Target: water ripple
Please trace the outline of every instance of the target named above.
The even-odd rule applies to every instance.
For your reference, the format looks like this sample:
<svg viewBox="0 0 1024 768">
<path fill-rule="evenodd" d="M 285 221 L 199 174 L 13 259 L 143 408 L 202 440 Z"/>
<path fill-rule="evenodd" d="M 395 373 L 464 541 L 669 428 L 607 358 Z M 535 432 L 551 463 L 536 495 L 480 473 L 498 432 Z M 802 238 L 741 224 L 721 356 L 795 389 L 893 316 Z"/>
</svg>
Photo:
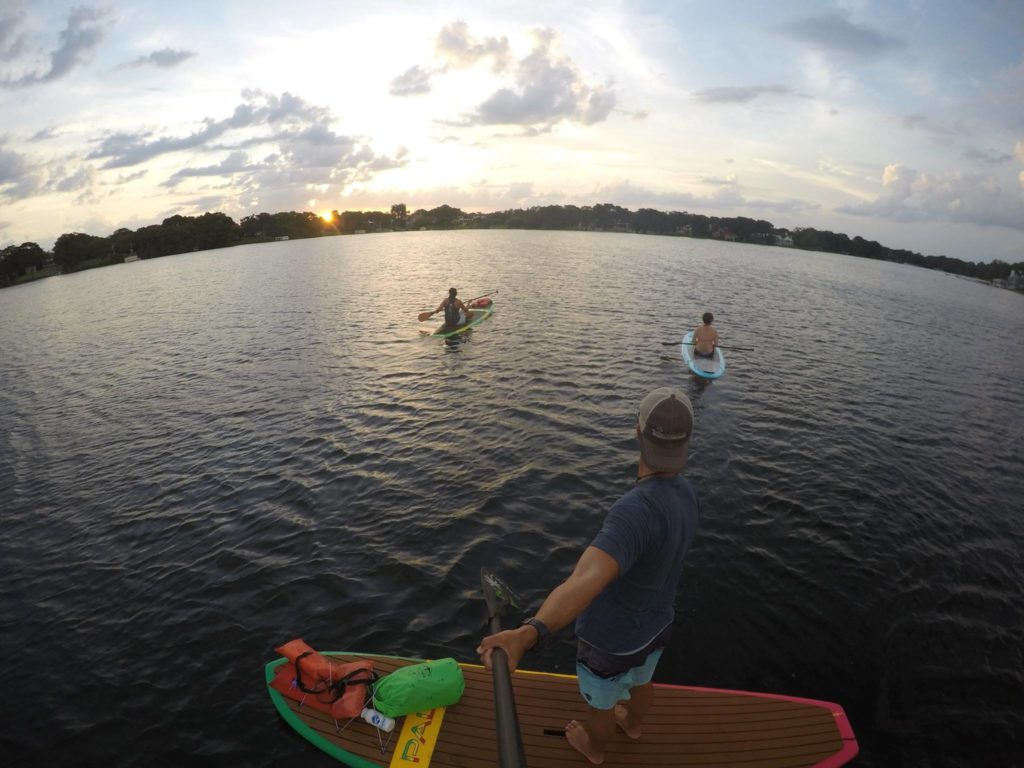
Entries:
<svg viewBox="0 0 1024 768">
<path fill-rule="evenodd" d="M 1019 296 L 923 270 L 838 256 L 674 238 L 558 232 L 447 232 L 322 239 L 183 255 L 70 275 L 0 292 L 0 488 L 5 536 L 0 539 L 0 647 L 12 660 L 0 732 L 4 764 L 208 764 L 272 765 L 321 759 L 289 736 L 266 699 L 260 669 L 277 643 L 299 634 L 319 647 L 469 660 L 484 626 L 476 575 L 484 564 L 510 578 L 531 610 L 570 569 L 612 503 L 634 481 L 636 403 L 653 386 L 673 384 L 689 392 L 697 415 L 688 473 L 701 492 L 702 528 L 683 579 L 675 639 L 658 672 L 667 681 L 822 698 L 843 703 L 862 743 L 862 765 L 974 765 L 978 737 L 992 761 L 1008 765 L 1020 754 L 1024 584 L 1024 519 L 1019 514 L 1024 458 L 1024 314 Z M 499 288 L 493 318 L 450 343 L 424 335 L 415 313 L 434 305 L 452 283 L 466 296 Z M 687 376 L 674 344 L 707 308 L 715 312 L 725 343 L 755 350 L 730 352 L 728 376 L 709 384 Z M 572 671 L 573 647 L 560 642 L 533 660 L 545 670 Z"/>
</svg>

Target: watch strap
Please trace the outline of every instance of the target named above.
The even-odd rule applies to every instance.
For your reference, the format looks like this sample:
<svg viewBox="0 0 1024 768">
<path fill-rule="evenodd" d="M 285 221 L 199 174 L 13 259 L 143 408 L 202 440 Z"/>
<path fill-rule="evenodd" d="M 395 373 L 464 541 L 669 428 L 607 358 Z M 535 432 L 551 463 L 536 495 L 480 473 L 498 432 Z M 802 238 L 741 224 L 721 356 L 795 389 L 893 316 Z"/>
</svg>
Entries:
<svg viewBox="0 0 1024 768">
<path fill-rule="evenodd" d="M 538 635 L 537 640 L 533 647 L 538 648 L 546 647 L 549 643 L 551 638 L 551 634 L 549 629 L 545 623 L 535 617 L 531 617 L 523 621 L 522 626 L 528 625 L 534 627 Z"/>
</svg>

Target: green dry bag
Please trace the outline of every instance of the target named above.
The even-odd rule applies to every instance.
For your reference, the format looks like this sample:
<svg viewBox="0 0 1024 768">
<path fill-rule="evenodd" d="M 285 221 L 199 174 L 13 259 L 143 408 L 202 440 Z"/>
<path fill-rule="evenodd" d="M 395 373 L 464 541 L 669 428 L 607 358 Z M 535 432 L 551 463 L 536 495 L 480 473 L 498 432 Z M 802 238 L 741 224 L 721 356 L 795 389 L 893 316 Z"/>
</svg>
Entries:
<svg viewBox="0 0 1024 768">
<path fill-rule="evenodd" d="M 427 711 L 436 707 L 448 706 L 457 702 L 462 696 L 465 684 L 462 672 L 457 662 L 452 657 L 403 667 L 385 676 L 375 687 L 373 697 L 375 709 L 388 717 L 396 717 L 419 711 Z"/>
</svg>

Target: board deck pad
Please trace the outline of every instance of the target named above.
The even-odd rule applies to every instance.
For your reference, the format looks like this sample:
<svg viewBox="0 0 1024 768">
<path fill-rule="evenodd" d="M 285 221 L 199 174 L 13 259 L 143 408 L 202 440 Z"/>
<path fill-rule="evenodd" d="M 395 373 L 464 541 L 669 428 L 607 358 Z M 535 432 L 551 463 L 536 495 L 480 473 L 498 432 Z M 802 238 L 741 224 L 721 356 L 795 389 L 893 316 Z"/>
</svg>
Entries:
<svg viewBox="0 0 1024 768">
<path fill-rule="evenodd" d="M 609 743 L 604 764 L 609 767 L 680 766 L 715 768 L 795 768 L 800 765 L 828 768 L 845 764 L 858 753 L 857 742 L 842 708 L 832 703 L 773 695 L 656 684 L 654 704 L 644 722 L 642 738 L 633 741 L 617 729 Z M 499 765 L 491 673 L 479 665 L 460 664 L 467 684 L 461 701 L 449 707 L 399 718 L 393 733 L 381 733 L 361 719 L 337 723 L 328 715 L 292 701 L 267 686 L 275 706 L 288 723 L 310 742 L 352 767 L 489 768 Z M 585 717 L 586 707 L 573 676 L 518 670 L 511 676 L 528 768 L 558 768 L 590 765 L 563 737 L 566 722 Z M 371 659 L 381 675 L 420 660 L 347 653 L 330 653 L 344 661 Z M 270 681 L 280 660 L 266 664 L 266 680 Z"/>
</svg>

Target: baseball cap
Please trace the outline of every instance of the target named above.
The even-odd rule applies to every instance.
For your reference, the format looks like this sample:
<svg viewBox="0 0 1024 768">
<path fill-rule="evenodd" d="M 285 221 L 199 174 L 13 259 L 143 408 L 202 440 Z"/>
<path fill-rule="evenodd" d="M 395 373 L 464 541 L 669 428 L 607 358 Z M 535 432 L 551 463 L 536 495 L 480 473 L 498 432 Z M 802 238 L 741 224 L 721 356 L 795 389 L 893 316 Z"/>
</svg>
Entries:
<svg viewBox="0 0 1024 768">
<path fill-rule="evenodd" d="M 641 455 L 646 465 L 657 472 L 681 472 L 685 466 L 688 444 L 693 428 L 693 409 L 689 398 L 679 391 L 666 386 L 652 391 L 641 401 L 638 416 L 638 424 Z"/>
</svg>

